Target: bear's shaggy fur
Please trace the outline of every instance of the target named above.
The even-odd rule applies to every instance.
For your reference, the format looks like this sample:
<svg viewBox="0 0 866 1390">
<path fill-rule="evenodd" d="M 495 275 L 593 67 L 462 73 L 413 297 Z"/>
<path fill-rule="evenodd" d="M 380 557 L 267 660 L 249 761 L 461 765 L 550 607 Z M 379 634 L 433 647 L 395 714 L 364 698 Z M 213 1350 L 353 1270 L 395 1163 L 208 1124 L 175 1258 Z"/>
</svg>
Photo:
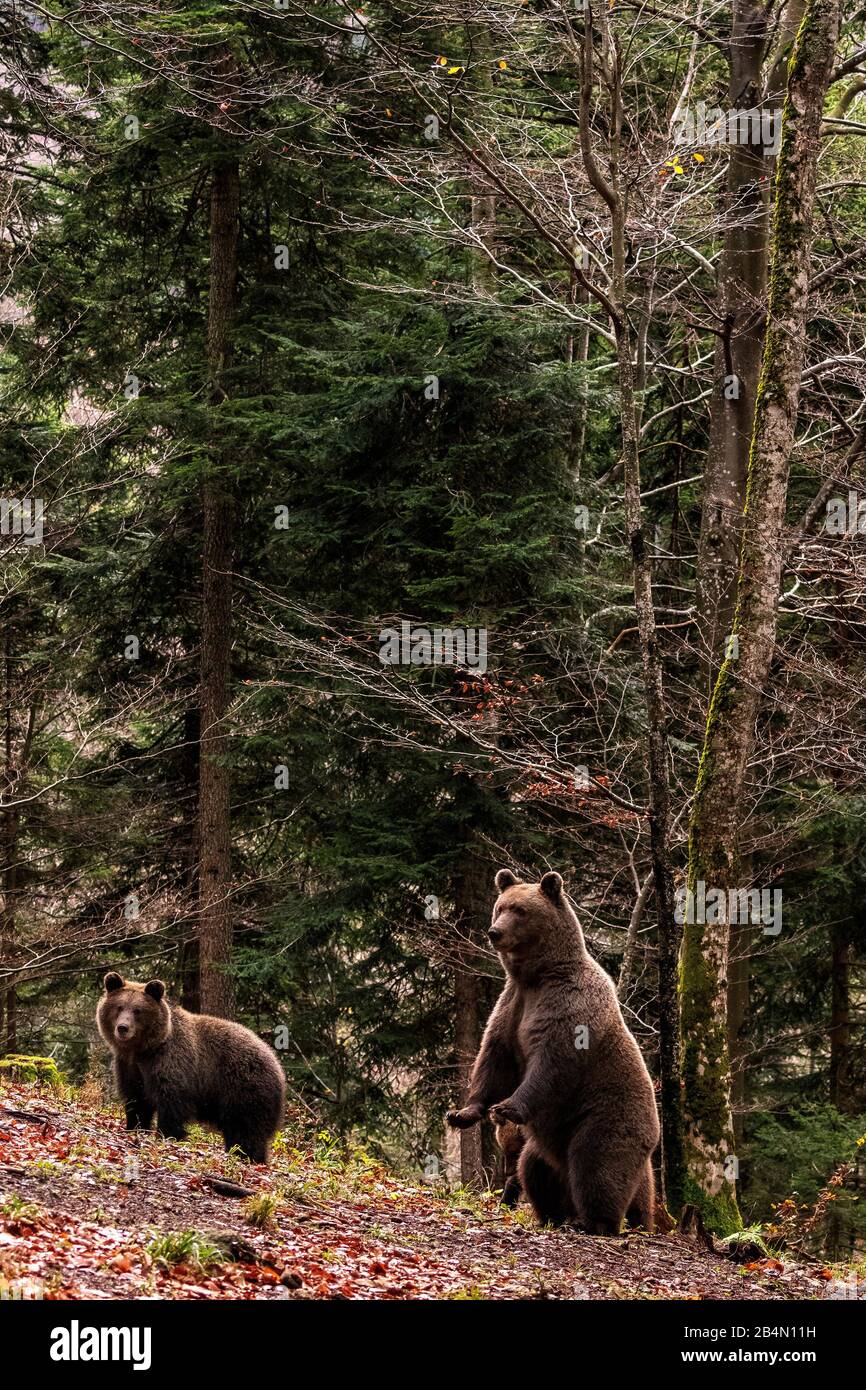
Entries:
<svg viewBox="0 0 866 1390">
<path fill-rule="evenodd" d="M 128 1129 L 150 1128 L 155 1113 L 159 1129 L 166 1138 L 184 1140 L 188 1123 L 195 1121 L 215 1126 L 222 1133 L 227 1151 L 235 1146 L 254 1163 L 267 1163 L 269 1146 L 283 1119 L 285 1075 L 274 1053 L 248 1028 L 213 1016 L 192 1014 L 167 1000 L 163 981 L 153 980 L 144 985 L 126 981 L 112 971 L 104 977 L 105 990 L 96 1014 L 99 1031 L 113 1051 L 116 1085 L 124 1104 Z"/>
<path fill-rule="evenodd" d="M 560 874 L 550 872 L 536 885 L 521 882 L 507 869 L 496 875 L 497 897 L 489 935 L 505 967 L 507 982 L 489 1020 L 473 1070 L 466 1105 L 447 1117 L 452 1127 L 469 1127 L 488 1115 L 498 1125 L 508 1121 L 524 1128 L 525 1141 L 519 1162 L 519 1179 L 540 1221 L 560 1225 L 570 1220 L 591 1234 L 617 1235 L 624 1220 L 653 1229 L 654 1185 L 650 1157 L 660 1137 L 653 1085 L 633 1035 L 625 1025 L 612 981 L 587 952 L 578 919 L 566 899 Z"/>
</svg>

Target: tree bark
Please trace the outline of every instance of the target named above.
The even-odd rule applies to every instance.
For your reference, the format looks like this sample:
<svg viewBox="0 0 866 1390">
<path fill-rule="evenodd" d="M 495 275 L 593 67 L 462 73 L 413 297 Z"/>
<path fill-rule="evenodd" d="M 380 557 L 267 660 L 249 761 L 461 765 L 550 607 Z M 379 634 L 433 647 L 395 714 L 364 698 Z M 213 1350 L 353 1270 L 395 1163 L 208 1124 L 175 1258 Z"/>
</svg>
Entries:
<svg viewBox="0 0 866 1390">
<path fill-rule="evenodd" d="M 691 818 L 688 881 L 692 893 L 701 882 L 726 894 L 739 879 L 738 835 L 743 813 L 747 764 L 755 743 L 755 727 L 775 648 L 789 462 L 795 432 L 804 357 L 813 210 L 821 120 L 839 29 L 839 0 L 809 0 L 791 59 L 776 182 L 766 340 L 757 400 L 749 468 L 734 629 L 739 642 L 739 658 L 725 658 L 711 701 Z M 728 912 L 722 911 L 718 923 L 686 921 L 681 972 L 683 1049 L 689 1196 L 701 1209 L 707 1227 L 723 1230 L 740 1224 L 729 1158 L 735 1153 L 730 1100 L 730 1064 L 727 1037 Z"/>
<path fill-rule="evenodd" d="M 191 703 L 184 714 L 184 729 L 180 779 L 184 800 L 190 809 L 185 821 L 185 842 L 182 849 L 183 859 L 184 900 L 191 916 L 198 898 L 198 788 L 200 776 L 200 711 L 197 703 Z M 189 917 L 184 924 L 184 935 L 178 946 L 177 977 L 182 1007 L 192 1012 L 201 1012 L 200 954 L 198 934 L 189 934 Z"/>
<path fill-rule="evenodd" d="M 727 1014 L 727 1026 L 731 1071 L 731 1106 L 735 1151 L 739 1153 L 742 1142 L 746 1091 L 746 1078 L 748 1047 L 747 1031 L 750 1001 L 750 968 L 751 948 L 754 926 L 749 922 L 732 924 L 730 948 Z"/>
<path fill-rule="evenodd" d="M 20 822 L 20 813 L 15 807 L 3 808 L 0 829 L 0 847 L 2 851 L 0 882 L 3 898 L 0 914 L 0 958 L 12 962 L 15 954 Z M 11 625 L 5 635 L 3 660 L 5 709 L 3 799 L 15 800 L 25 757 L 22 753 L 22 768 L 16 772 L 14 748 L 14 710 L 12 636 Z M 13 975 L 10 982 L 0 989 L 0 1052 L 13 1053 L 17 1051 L 17 989 Z"/>
<path fill-rule="evenodd" d="M 199 955 L 201 1007 L 204 1012 L 228 1018 L 234 1017 L 234 986 L 230 971 L 232 958 L 230 773 L 225 761 L 228 749 L 226 722 L 230 692 L 233 548 L 232 544 L 233 500 L 225 474 L 226 461 L 222 447 L 216 442 L 203 485 L 203 534 L 200 690 L 200 750 L 198 824 Z M 229 395 L 226 376 L 231 361 L 232 327 L 237 269 L 240 188 L 238 160 L 226 158 L 214 167 L 211 191 L 209 313 L 207 349 L 215 439 L 218 435 L 219 404 Z"/>
<path fill-rule="evenodd" d="M 848 921 L 833 921 L 831 928 L 831 980 L 832 992 L 830 1030 L 830 1061 L 829 1078 L 831 1103 L 844 1113 L 855 1113 L 857 1108 L 853 1101 L 851 1083 L 850 980 L 850 959 L 851 947 Z"/>
<path fill-rule="evenodd" d="M 454 1042 L 457 1067 L 458 1095 L 467 1095 L 469 1080 L 488 1011 L 478 948 L 484 941 L 489 915 L 493 869 L 473 852 L 473 833 L 467 826 L 467 845 L 461 857 L 455 891 L 455 908 L 457 939 L 454 978 L 455 1027 Z M 496 287 L 495 269 L 488 253 L 493 251 L 497 221 L 496 197 L 477 170 L 472 170 L 469 225 L 477 243 L 468 257 L 472 289 L 482 302 L 492 297 Z M 480 1189 L 485 1177 L 484 1125 L 479 1124 L 457 1132 L 461 1186 Z M 489 34 L 483 27 L 474 37 L 478 57 L 489 53 Z M 476 81 L 484 92 L 491 87 L 483 63 L 479 63 Z"/>
<path fill-rule="evenodd" d="M 490 885 L 493 873 L 493 867 L 473 853 L 470 845 L 461 857 L 459 873 L 455 887 L 456 959 L 454 975 L 455 1025 L 454 1038 L 457 1069 L 458 1093 L 463 1098 L 467 1093 L 470 1076 L 486 1018 L 484 1014 L 485 994 L 479 949 L 484 937 L 490 910 Z M 483 1128 L 481 1124 L 459 1131 L 461 1184 L 467 1187 L 480 1187 L 484 1181 Z"/>
<path fill-rule="evenodd" d="M 710 419 L 710 441 L 705 475 L 696 587 L 696 607 L 704 684 L 709 697 L 722 662 L 726 637 L 732 634 L 748 466 L 765 327 L 764 307 L 769 249 L 768 177 L 774 165 L 750 126 L 750 142 L 735 143 L 730 150 L 725 197 L 725 231 L 718 289 L 718 338 Z M 769 13 L 761 0 L 733 0 L 729 57 L 728 101 L 730 110 L 776 110 L 784 99 L 788 58 L 805 8 L 805 0 L 787 0 L 765 82 L 761 79 L 767 47 Z M 728 1038 L 731 1062 L 731 1099 L 735 1144 L 741 1145 L 746 1088 L 747 1033 L 750 998 L 751 926 L 733 924 L 728 995 Z"/>
<path fill-rule="evenodd" d="M 622 1003 L 626 1001 L 634 979 L 638 935 L 643 919 L 646 904 L 653 887 L 653 877 L 650 873 L 639 888 L 631 914 L 617 985 L 617 996 Z"/>
<path fill-rule="evenodd" d="M 732 629 L 748 464 L 764 332 L 764 306 L 769 230 L 765 158 L 761 143 L 735 143 L 730 150 L 725 198 L 725 232 L 718 290 L 719 337 L 717 343 L 710 422 L 710 439 L 704 483 L 696 598 L 702 666 L 706 677 L 706 689 L 711 691 L 722 657 L 725 639 Z M 762 68 L 767 36 L 767 11 L 763 0 L 734 0 L 732 11 L 728 95 L 731 110 L 758 110 L 761 104 Z"/>
<path fill-rule="evenodd" d="M 616 343 L 626 525 L 631 555 L 635 607 L 642 665 L 647 729 L 649 833 L 657 922 L 659 1013 L 659 1058 L 662 1141 L 662 1180 L 664 1199 L 673 1211 L 681 1206 L 684 1179 L 677 966 L 681 932 L 676 921 L 670 845 L 670 797 L 668 775 L 667 715 L 662 661 L 658 646 L 652 587 L 652 569 L 645 538 L 641 500 L 639 424 L 626 280 L 626 202 L 620 179 L 620 145 L 623 116 L 620 58 L 604 12 L 599 19 L 606 42 L 602 58 L 611 95 L 610 124 L 610 178 L 604 176 L 596 163 L 590 138 L 593 67 L 592 15 L 587 13 L 584 23 L 583 62 L 580 113 L 581 156 L 590 182 L 609 208 L 612 238 L 611 315 Z"/>
</svg>

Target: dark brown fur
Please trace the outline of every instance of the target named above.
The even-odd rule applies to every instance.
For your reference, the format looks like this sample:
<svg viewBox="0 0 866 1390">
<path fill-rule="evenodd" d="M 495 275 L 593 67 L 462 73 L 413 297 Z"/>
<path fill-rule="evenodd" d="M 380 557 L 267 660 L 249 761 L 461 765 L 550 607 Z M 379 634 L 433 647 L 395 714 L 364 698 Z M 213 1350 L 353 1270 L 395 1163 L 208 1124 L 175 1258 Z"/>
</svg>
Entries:
<svg viewBox="0 0 866 1390">
<path fill-rule="evenodd" d="M 624 1218 L 653 1230 L 654 1186 L 650 1157 L 660 1135 L 653 1086 L 636 1042 L 624 1022 L 612 981 L 586 950 L 580 925 L 564 894 L 560 874 L 547 873 L 537 886 L 519 882 L 507 869 L 495 877 L 499 892 L 489 933 L 506 970 L 507 982 L 490 1018 L 474 1065 L 466 1106 L 447 1117 L 456 1128 L 474 1125 L 487 1114 L 498 1125 L 508 1121 L 523 1127 L 526 1139 L 519 1160 L 519 1179 L 540 1221 L 559 1225 L 571 1220 L 590 1234 L 618 1234 Z M 576 1046 L 577 1029 L 587 1029 L 587 1047 Z"/>
<path fill-rule="evenodd" d="M 216 1017 L 192 1014 L 165 999 L 165 986 L 158 979 L 142 985 L 126 981 L 113 971 L 104 978 L 105 990 L 97 1010 L 97 1027 L 113 1051 L 117 1088 L 124 1103 L 128 1129 L 149 1128 L 156 1113 L 158 1128 L 166 1138 L 184 1140 L 188 1123 L 195 1121 L 215 1126 L 223 1134 L 226 1150 L 236 1146 L 254 1163 L 267 1163 L 270 1142 L 283 1121 L 285 1075 L 274 1053 L 248 1028 Z"/>
</svg>

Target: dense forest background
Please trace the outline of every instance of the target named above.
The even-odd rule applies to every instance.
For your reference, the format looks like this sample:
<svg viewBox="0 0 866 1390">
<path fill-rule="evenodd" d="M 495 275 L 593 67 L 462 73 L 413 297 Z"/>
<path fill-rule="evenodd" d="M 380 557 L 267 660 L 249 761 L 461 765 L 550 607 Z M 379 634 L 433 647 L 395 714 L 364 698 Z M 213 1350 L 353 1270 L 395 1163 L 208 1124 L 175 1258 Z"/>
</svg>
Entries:
<svg viewBox="0 0 866 1390">
<path fill-rule="evenodd" d="M 563 0 L 305 5 L 297 0 L 6 3 L 0 11 L 0 415 L 2 748 L 0 752 L 0 1054 L 54 1056 L 70 1079 L 105 1071 L 92 1020 L 104 969 L 165 980 L 184 1005 L 240 1018 L 279 1049 L 294 1103 L 332 1135 L 360 1138 L 398 1168 L 484 1182 L 493 1158 L 475 1132 L 447 1140 L 442 1115 L 458 1097 L 501 976 L 486 939 L 496 868 L 562 871 L 593 953 L 617 980 L 624 1014 L 660 1084 L 672 1176 L 685 1133 L 685 1194 L 737 1192 L 739 1224 L 769 1220 L 786 1197 L 813 1204 L 841 1164 L 849 1164 L 822 1233 L 837 1253 L 864 1239 L 857 1141 L 866 1132 L 866 759 L 864 755 L 864 333 L 866 9 L 840 17 L 832 0 L 571 4 Z M 781 895 L 780 918 L 721 920 L 724 939 L 686 929 L 670 895 L 700 881 L 707 826 L 725 840 L 723 885 Z M 487 661 L 383 664 L 379 635 L 402 624 L 485 634 Z M 792 427 L 773 529 L 762 521 L 762 418 L 777 399 Z M 766 559 L 780 567 L 769 629 L 748 586 Z M 690 1040 L 715 1036 L 718 1097 L 700 1101 L 707 1067 L 690 1062 Z M 706 134 L 714 110 L 765 114 L 723 142 Z M 694 1162 L 698 1134 L 726 1161 L 723 1183 Z M 713 743 L 713 717 L 740 761 L 731 781 Z M 740 678 L 758 713 L 724 694 Z M 802 361 L 783 361 L 802 323 Z"/>
</svg>

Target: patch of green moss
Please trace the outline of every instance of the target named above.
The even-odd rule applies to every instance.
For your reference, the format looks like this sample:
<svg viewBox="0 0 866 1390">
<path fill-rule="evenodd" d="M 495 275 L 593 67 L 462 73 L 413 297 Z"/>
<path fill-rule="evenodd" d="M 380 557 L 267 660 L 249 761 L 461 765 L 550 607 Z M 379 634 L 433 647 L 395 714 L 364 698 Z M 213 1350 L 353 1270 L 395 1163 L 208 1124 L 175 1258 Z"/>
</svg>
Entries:
<svg viewBox="0 0 866 1390">
<path fill-rule="evenodd" d="M 701 1187 L 693 1177 L 689 1176 L 685 1184 L 685 1202 L 694 1206 L 700 1214 L 707 1230 L 721 1236 L 728 1236 L 742 1229 L 742 1218 L 739 1211 L 733 1186 L 728 1183 L 723 1184 L 718 1193 L 711 1194 Z"/>
<path fill-rule="evenodd" d="M 702 1027 L 699 1037 L 692 1037 L 684 1026 L 682 1069 L 688 1103 L 688 1119 L 710 1147 L 720 1146 L 730 1137 L 729 1106 L 728 1102 L 730 1079 L 724 1028 L 717 1024 Z"/>
<path fill-rule="evenodd" d="M 64 1079 L 54 1059 L 20 1054 L 10 1054 L 0 1060 L 0 1073 L 6 1073 L 10 1078 L 20 1082 L 32 1082 L 49 1086 L 56 1091 L 61 1089 L 64 1083 Z"/>
</svg>

